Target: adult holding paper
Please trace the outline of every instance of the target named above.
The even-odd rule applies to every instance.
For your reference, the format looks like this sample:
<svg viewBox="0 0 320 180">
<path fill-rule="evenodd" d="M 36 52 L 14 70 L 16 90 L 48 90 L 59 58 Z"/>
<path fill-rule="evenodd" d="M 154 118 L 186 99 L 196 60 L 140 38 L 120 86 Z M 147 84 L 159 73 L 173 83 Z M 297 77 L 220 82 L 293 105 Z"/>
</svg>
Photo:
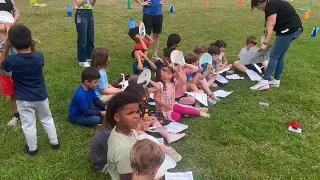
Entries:
<svg viewBox="0 0 320 180">
<path fill-rule="evenodd" d="M 262 80 L 256 85 L 249 89 L 256 90 L 262 90 L 269 89 L 269 87 L 280 87 L 280 79 L 284 69 L 285 65 L 284 57 L 292 41 L 296 39 L 300 36 L 303 31 L 302 23 L 300 19 L 295 10 L 289 2 L 280 0 L 251 0 L 251 8 L 257 8 L 257 9 L 265 12 L 266 28 L 266 36 L 261 39 L 262 41 L 261 49 L 266 49 L 269 44 L 273 31 L 277 32 L 276 33 L 276 37 L 272 48 L 270 53 L 270 57 L 269 64 L 264 75 Z M 273 80 L 270 79 L 271 75 L 275 71 Z"/>
<path fill-rule="evenodd" d="M 162 6 L 165 2 L 165 0 L 136 0 L 136 1 L 139 5 L 143 6 L 143 22 L 145 25 L 146 30 L 146 34 L 150 35 L 152 31 L 153 35 L 153 39 L 154 41 L 153 46 L 153 54 L 152 59 L 155 61 L 161 60 L 160 59 L 158 55 L 159 41 L 159 35 L 162 31 L 163 14 L 162 13 Z"/>
<path fill-rule="evenodd" d="M 94 49 L 94 21 L 92 9 L 95 4 L 96 0 L 74 0 L 76 12 L 75 15 L 75 20 L 76 28 L 78 36 L 77 41 L 77 55 L 78 61 L 80 66 L 85 67 L 90 67 L 90 63 L 91 55 Z"/>
</svg>

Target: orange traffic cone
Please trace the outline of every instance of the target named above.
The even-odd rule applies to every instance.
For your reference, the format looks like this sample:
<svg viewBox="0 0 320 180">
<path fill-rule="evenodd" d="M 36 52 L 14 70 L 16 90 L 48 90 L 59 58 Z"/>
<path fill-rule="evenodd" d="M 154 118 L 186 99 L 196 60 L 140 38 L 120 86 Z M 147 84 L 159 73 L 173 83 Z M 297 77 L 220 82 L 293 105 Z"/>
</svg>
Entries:
<svg viewBox="0 0 320 180">
<path fill-rule="evenodd" d="M 241 6 L 242 6 L 243 2 L 242 0 L 239 0 L 238 5 Z"/>
<path fill-rule="evenodd" d="M 205 7 L 209 7 L 209 1 L 206 1 L 205 3 Z"/>
<path fill-rule="evenodd" d="M 310 15 L 311 11 L 309 10 L 308 9 L 304 16 L 304 19 L 308 19 Z"/>
</svg>

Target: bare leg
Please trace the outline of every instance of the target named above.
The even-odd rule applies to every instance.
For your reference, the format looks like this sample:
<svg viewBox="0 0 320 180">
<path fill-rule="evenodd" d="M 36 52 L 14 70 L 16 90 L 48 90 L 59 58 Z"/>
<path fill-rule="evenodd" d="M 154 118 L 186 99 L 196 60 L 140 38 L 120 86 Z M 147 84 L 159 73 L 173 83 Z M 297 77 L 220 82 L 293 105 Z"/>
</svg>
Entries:
<svg viewBox="0 0 320 180">
<path fill-rule="evenodd" d="M 179 100 L 179 103 L 185 105 L 194 105 L 196 103 L 196 99 L 195 98 L 190 96 L 191 97 L 184 97 Z"/>
<path fill-rule="evenodd" d="M 153 48 L 153 56 L 158 56 L 159 41 L 159 34 L 153 33 L 153 41 L 154 39 Z"/>
<path fill-rule="evenodd" d="M 233 65 L 235 68 L 237 70 L 241 72 L 246 73 L 246 70 L 248 70 L 245 65 L 239 64 L 239 61 L 235 61 L 233 64 Z"/>
<path fill-rule="evenodd" d="M 208 80 L 207 85 L 209 87 L 214 83 L 217 77 L 217 75 L 210 75 L 210 79 Z"/>
<path fill-rule="evenodd" d="M 199 80 L 202 87 L 202 89 L 209 97 L 212 93 L 210 89 L 206 83 L 205 80 Z"/>
<path fill-rule="evenodd" d="M 16 99 L 15 95 L 11 95 L 13 96 L 10 96 L 10 99 L 12 107 L 14 113 L 18 113 L 16 101 Z"/>
</svg>

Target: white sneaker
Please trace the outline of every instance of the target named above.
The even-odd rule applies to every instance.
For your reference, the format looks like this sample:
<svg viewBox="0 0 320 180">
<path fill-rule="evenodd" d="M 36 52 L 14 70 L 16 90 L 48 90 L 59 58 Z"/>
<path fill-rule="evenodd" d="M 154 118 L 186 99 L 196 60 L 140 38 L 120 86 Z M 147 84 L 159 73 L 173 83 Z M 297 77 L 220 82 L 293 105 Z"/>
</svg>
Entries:
<svg viewBox="0 0 320 180">
<path fill-rule="evenodd" d="M 260 80 L 258 84 L 249 88 L 252 90 L 264 90 L 269 89 L 269 84 L 268 80 Z"/>
<path fill-rule="evenodd" d="M 227 75 L 231 75 L 235 73 L 234 72 L 233 70 L 230 70 L 226 72 Z"/>
<path fill-rule="evenodd" d="M 210 86 L 213 88 L 217 88 L 219 86 L 215 83 L 214 83 Z"/>
<path fill-rule="evenodd" d="M 272 79 L 274 80 L 269 81 L 269 85 L 270 87 L 274 87 L 278 88 L 280 85 L 280 80 Z"/>
<path fill-rule="evenodd" d="M 166 155 L 167 154 L 177 163 L 181 161 L 182 160 L 182 156 L 178 153 L 171 147 L 168 147 L 166 151 Z"/>
<path fill-rule="evenodd" d="M 208 112 L 208 108 L 202 107 L 196 107 L 195 109 L 199 110 L 199 111 L 207 113 Z"/>
<path fill-rule="evenodd" d="M 20 121 L 20 118 L 14 117 L 10 120 L 12 121 L 9 121 L 8 126 L 15 126 L 17 123 L 19 119 Z"/>
<path fill-rule="evenodd" d="M 86 59 L 86 62 L 91 63 L 91 59 Z"/>
<path fill-rule="evenodd" d="M 84 67 L 90 67 L 90 64 L 87 62 L 79 62 L 79 66 Z"/>
<path fill-rule="evenodd" d="M 168 133 L 168 135 L 166 139 L 168 143 L 169 144 L 170 144 L 181 139 L 182 138 L 186 135 L 185 133 L 177 134 L 172 133 Z"/>
</svg>

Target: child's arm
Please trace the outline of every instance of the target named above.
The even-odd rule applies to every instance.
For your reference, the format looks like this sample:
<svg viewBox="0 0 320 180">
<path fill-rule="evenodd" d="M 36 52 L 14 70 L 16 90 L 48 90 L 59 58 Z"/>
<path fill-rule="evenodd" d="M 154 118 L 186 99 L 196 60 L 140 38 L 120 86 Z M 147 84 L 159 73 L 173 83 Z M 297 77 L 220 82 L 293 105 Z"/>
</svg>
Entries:
<svg viewBox="0 0 320 180">
<path fill-rule="evenodd" d="M 161 100 L 161 94 L 162 90 L 155 92 L 155 95 L 154 95 L 156 103 L 160 106 L 165 107 L 168 111 L 172 109 L 170 106 L 170 105 L 167 104 Z M 161 85 L 160 87 L 162 88 Z"/>
<path fill-rule="evenodd" d="M 196 73 L 195 77 L 190 80 L 190 83 L 195 84 L 196 84 L 200 76 L 201 76 L 202 68 L 199 68 L 197 72 Z"/>
<path fill-rule="evenodd" d="M 151 38 L 153 37 L 151 37 L 147 34 L 145 35 L 148 40 L 149 42 L 150 40 L 150 44 L 154 43 L 154 40 Z"/>
<path fill-rule="evenodd" d="M 87 106 L 88 108 L 87 104 L 87 100 L 85 96 L 81 95 L 80 95 L 76 97 L 79 105 L 79 107 L 83 115 L 88 116 L 104 116 L 106 115 L 106 111 L 100 111 L 93 109 L 88 109 Z M 96 101 L 97 100 L 94 100 L 93 102 L 94 104 L 96 103 L 94 101 Z M 99 107 L 101 106 L 102 107 L 101 103 Z M 102 103 L 100 100 L 99 101 Z M 104 110 L 104 107 L 103 108 Z"/>
<path fill-rule="evenodd" d="M 100 93 L 106 95 L 112 95 L 122 92 L 121 89 L 112 87 L 108 87 L 107 89 L 99 89 Z"/>
<path fill-rule="evenodd" d="M 11 0 L 11 1 L 13 5 L 13 11 L 14 17 L 14 21 L 15 25 L 19 20 L 20 14 L 20 12 L 16 5 L 14 0 Z"/>
<path fill-rule="evenodd" d="M 147 56 L 148 55 L 143 54 L 143 56 L 150 66 L 150 68 L 152 71 L 156 71 L 157 70 L 157 66 L 155 65 L 153 61 L 150 60 Z"/>
<path fill-rule="evenodd" d="M 137 51 L 136 50 L 135 55 L 137 62 L 138 66 L 137 64 L 137 70 L 139 71 L 143 71 L 143 65 L 141 61 L 141 55 L 140 57 L 141 53 L 140 52 L 142 51 Z"/>
<path fill-rule="evenodd" d="M 176 69 L 177 79 L 182 83 L 179 85 L 183 85 L 186 84 L 187 79 L 183 71 L 180 66 L 177 66 Z"/>
<path fill-rule="evenodd" d="M 155 81 L 150 80 L 150 82 L 149 83 L 154 87 L 148 88 L 148 93 L 155 93 L 155 92 L 160 90 L 160 85 L 159 84 L 154 82 Z"/>
<path fill-rule="evenodd" d="M 226 56 L 224 54 L 223 59 L 223 63 L 222 68 L 223 66 L 222 70 L 226 65 L 227 67 L 228 62 Z"/>
<path fill-rule="evenodd" d="M 142 37 L 138 34 L 138 35 L 135 36 L 137 37 L 139 42 L 141 45 L 141 50 L 143 51 L 147 51 L 148 49 Z"/>
<path fill-rule="evenodd" d="M 197 72 L 199 69 L 199 67 L 192 64 L 186 64 L 188 63 L 184 64 L 185 68 L 186 69 L 184 69 L 186 74 L 189 74 Z"/>
<path fill-rule="evenodd" d="M 8 57 L 9 51 L 9 50 L 11 46 L 10 42 L 7 40 L 5 43 L 4 48 L 3 46 L 3 50 L 0 57 L 0 68 L 3 69 L 2 64 L 3 61 Z"/>
</svg>

